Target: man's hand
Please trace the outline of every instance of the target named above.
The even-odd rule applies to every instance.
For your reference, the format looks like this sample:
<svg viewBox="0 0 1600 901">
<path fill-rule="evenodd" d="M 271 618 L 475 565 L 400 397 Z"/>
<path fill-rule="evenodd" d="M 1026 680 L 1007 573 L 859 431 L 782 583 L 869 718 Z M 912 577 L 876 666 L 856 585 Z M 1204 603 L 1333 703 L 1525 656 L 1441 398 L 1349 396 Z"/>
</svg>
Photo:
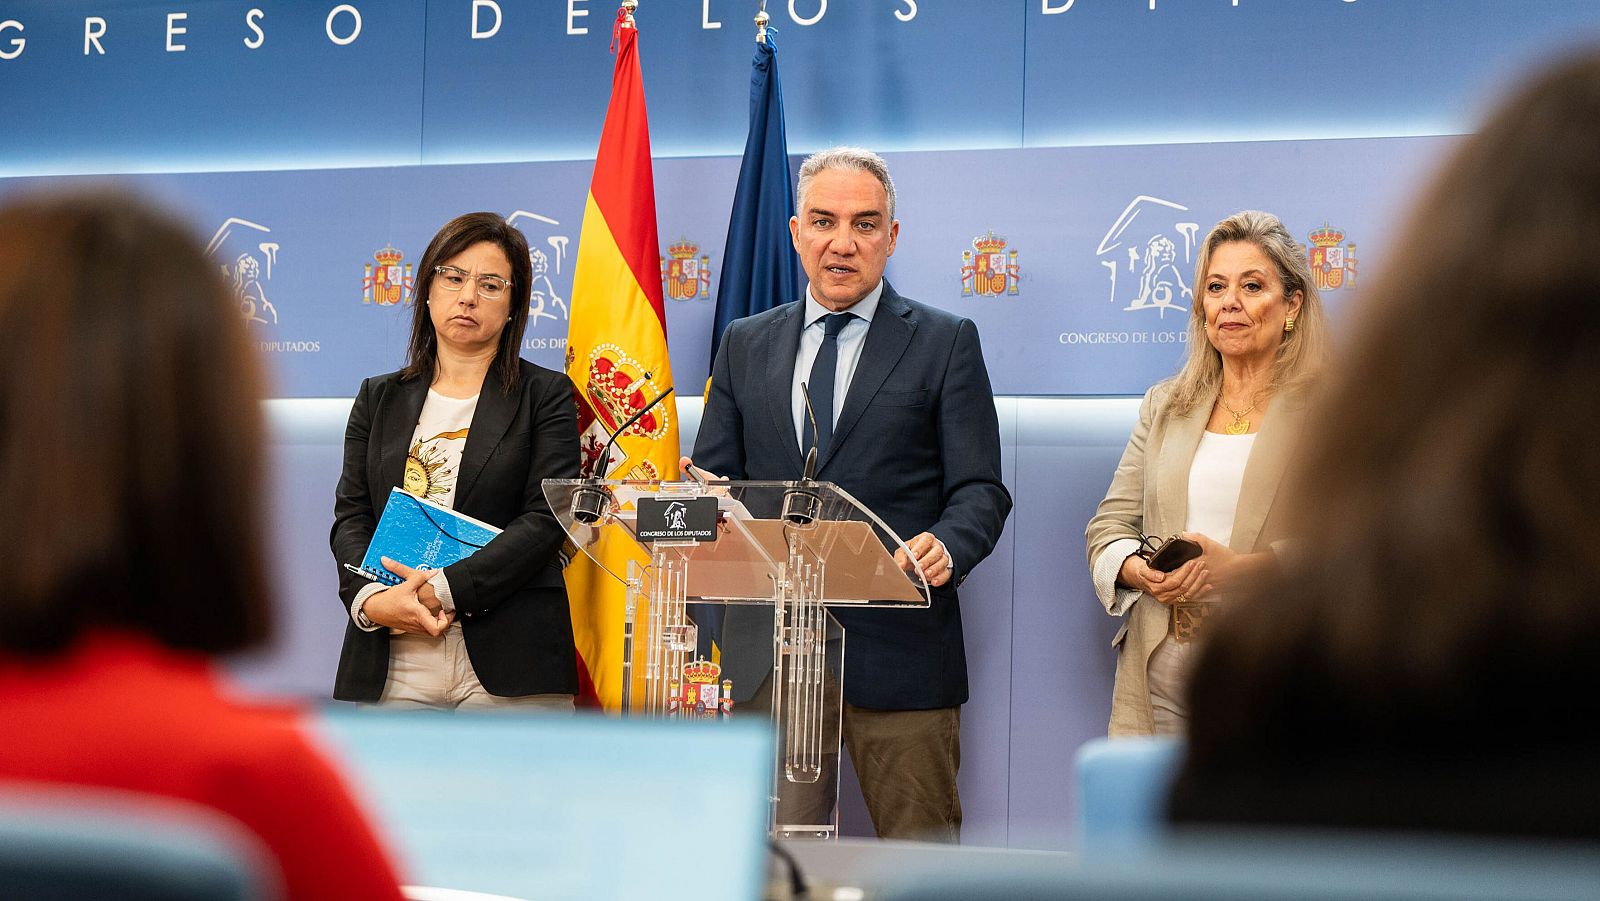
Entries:
<svg viewBox="0 0 1600 901">
<path fill-rule="evenodd" d="M 939 587 L 947 583 L 952 575 L 952 561 L 937 538 L 931 532 L 923 532 L 910 539 L 906 545 L 916 557 L 908 558 L 905 549 L 897 549 L 895 553 L 895 562 L 904 570 L 909 573 L 920 571 L 930 587 Z"/>
<path fill-rule="evenodd" d="M 427 582 L 433 571 L 415 569 L 385 557 L 382 562 L 386 569 L 404 578 L 402 583 L 375 594 L 362 605 L 362 611 L 373 623 L 413 634 L 424 634 L 439 638 L 454 619 L 451 614 L 442 611 Z M 426 588 L 432 607 L 419 595 Z"/>
<path fill-rule="evenodd" d="M 721 476 L 695 466 L 692 460 L 689 456 L 681 456 L 679 461 L 680 465 L 680 471 L 686 476 L 690 475 L 689 471 L 692 469 L 698 473 L 699 477 L 707 481 L 722 481 Z"/>
</svg>

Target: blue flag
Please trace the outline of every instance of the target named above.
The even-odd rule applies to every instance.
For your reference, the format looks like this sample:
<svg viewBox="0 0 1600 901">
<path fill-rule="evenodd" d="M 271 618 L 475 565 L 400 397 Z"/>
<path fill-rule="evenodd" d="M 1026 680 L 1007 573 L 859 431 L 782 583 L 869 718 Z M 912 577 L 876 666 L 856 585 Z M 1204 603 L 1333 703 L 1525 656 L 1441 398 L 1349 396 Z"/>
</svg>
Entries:
<svg viewBox="0 0 1600 901">
<path fill-rule="evenodd" d="M 733 321 L 799 298 L 804 285 L 801 265 L 790 240 L 789 221 L 795 213 L 793 184 L 787 151 L 780 81 L 771 30 L 765 43 L 757 43 L 752 64 L 749 128 L 732 210 L 719 281 L 711 348 L 711 365 L 715 360 L 722 334 Z"/>
<path fill-rule="evenodd" d="M 718 287 L 709 369 L 713 369 L 721 338 L 729 323 L 799 298 L 804 287 L 803 271 L 789 234 L 789 221 L 795 210 L 793 183 L 788 158 L 774 30 L 768 28 L 766 42 L 757 42 L 752 63 L 749 128 L 731 214 Z M 721 605 L 691 605 L 691 616 L 699 625 L 698 652 L 707 658 L 717 659 L 725 618 Z M 753 686 L 734 686 L 740 697 L 747 696 Z"/>
</svg>

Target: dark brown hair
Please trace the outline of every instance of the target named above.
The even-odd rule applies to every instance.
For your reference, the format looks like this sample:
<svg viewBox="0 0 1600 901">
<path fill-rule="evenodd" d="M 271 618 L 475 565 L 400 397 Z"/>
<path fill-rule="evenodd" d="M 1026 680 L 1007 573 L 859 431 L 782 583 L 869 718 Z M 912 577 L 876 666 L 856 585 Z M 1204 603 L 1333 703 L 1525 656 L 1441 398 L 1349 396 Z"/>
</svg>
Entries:
<svg viewBox="0 0 1600 901">
<path fill-rule="evenodd" d="M 1556 67 L 1501 104 L 1479 133 L 1463 141 L 1415 210 L 1360 311 L 1330 399 L 1308 438 L 1304 464 L 1292 480 L 1299 561 L 1270 591 L 1239 604 L 1214 630 L 1193 674 L 1190 755 L 1173 800 L 1177 816 L 1561 833 L 1571 823 L 1562 804 L 1591 804 L 1595 791 L 1527 791 L 1541 779 L 1572 779 L 1574 769 L 1552 763 L 1569 759 L 1587 773 L 1600 740 L 1600 595 L 1600 266 L 1593 247 L 1600 230 L 1600 55 L 1591 54 Z M 1487 781 L 1512 770 L 1526 771 L 1527 785 L 1510 795 L 1487 790 Z M 1418 785 L 1442 789 L 1410 804 Z"/>
<path fill-rule="evenodd" d="M 187 229 L 133 201 L 105 192 L 12 202 L 0 211 L 0 468 L 11 485 L 0 505 L 0 544 L 6 561 L 0 594 L 0 648 L 45 653 L 62 648 L 88 627 L 107 626 L 137 630 L 170 646 L 216 653 L 242 649 L 266 638 L 272 625 L 261 532 L 262 387 L 257 350 L 250 345 L 238 301 Z"/>
<path fill-rule="evenodd" d="M 437 337 L 427 306 L 434 280 L 434 268 L 481 242 L 492 242 L 506 254 L 512 270 L 509 304 L 510 319 L 502 331 L 489 377 L 498 381 L 503 392 L 508 395 L 517 390 L 520 382 L 520 349 L 527 321 L 531 296 L 532 268 L 529 246 L 522 232 L 495 212 L 475 212 L 459 216 L 444 225 L 430 242 L 418 265 L 418 283 L 413 298 L 413 319 L 406 364 L 400 376 L 404 380 L 434 377 L 437 363 Z"/>
</svg>

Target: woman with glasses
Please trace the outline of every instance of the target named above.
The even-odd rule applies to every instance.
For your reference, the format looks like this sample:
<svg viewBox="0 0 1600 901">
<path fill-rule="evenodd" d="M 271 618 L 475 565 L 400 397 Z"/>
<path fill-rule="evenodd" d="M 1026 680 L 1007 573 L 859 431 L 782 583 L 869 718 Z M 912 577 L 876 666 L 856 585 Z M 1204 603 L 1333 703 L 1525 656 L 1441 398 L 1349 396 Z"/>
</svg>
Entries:
<svg viewBox="0 0 1600 901">
<path fill-rule="evenodd" d="M 333 695 L 338 699 L 413 707 L 528 707 L 570 711 L 578 687 L 576 658 L 559 555 L 564 533 L 544 499 L 540 483 L 547 478 L 576 478 L 580 467 L 573 387 L 567 376 L 520 359 L 519 351 L 528 315 L 532 276 L 529 248 L 522 233 L 495 213 L 478 212 L 452 219 L 432 240 L 421 258 L 406 365 L 399 371 L 365 379 L 355 399 L 346 432 L 343 470 L 337 489 L 331 544 L 341 580 L 341 604 L 348 621 Z M 384 564 L 404 581 L 390 588 L 355 573 L 394 487 L 504 530 L 471 556 L 437 571 L 416 571 L 394 560 Z"/>
<path fill-rule="evenodd" d="M 1300 431 L 1306 390 L 1321 369 L 1326 327 L 1305 251 L 1275 215 L 1246 210 L 1217 223 L 1199 247 L 1189 321 L 1188 356 L 1179 373 L 1146 392 L 1136 426 L 1107 493 L 1087 527 L 1087 549 L 1095 590 L 1108 612 L 1125 620 L 1112 643 L 1119 650 L 1109 732 L 1111 736 L 1183 732 L 1187 719 L 1187 675 L 1195 638 L 1203 636 L 1203 620 L 1224 598 L 1273 564 L 1273 545 L 1285 538 L 1274 498 Z M 1194 545 L 1191 560 L 1159 545 L 1179 532 Z"/>
</svg>

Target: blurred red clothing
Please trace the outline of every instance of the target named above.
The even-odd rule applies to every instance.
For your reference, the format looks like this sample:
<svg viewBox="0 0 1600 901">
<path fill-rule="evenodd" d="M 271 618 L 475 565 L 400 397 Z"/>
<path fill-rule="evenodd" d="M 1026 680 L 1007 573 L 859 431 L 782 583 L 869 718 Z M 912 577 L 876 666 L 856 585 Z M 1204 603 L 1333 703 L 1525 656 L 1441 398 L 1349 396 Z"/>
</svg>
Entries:
<svg viewBox="0 0 1600 901">
<path fill-rule="evenodd" d="M 225 683 L 206 656 L 164 648 L 150 639 L 125 633 L 102 633 L 86 637 L 65 654 L 47 657 L 0 655 L 0 722 L 5 736 L 0 761 L 0 779 L 115 788 L 178 798 L 222 811 L 257 835 L 278 860 L 289 899 L 398 899 L 402 897 L 389 859 L 339 776 L 306 738 L 292 708 L 249 704 L 227 697 Z"/>
</svg>

